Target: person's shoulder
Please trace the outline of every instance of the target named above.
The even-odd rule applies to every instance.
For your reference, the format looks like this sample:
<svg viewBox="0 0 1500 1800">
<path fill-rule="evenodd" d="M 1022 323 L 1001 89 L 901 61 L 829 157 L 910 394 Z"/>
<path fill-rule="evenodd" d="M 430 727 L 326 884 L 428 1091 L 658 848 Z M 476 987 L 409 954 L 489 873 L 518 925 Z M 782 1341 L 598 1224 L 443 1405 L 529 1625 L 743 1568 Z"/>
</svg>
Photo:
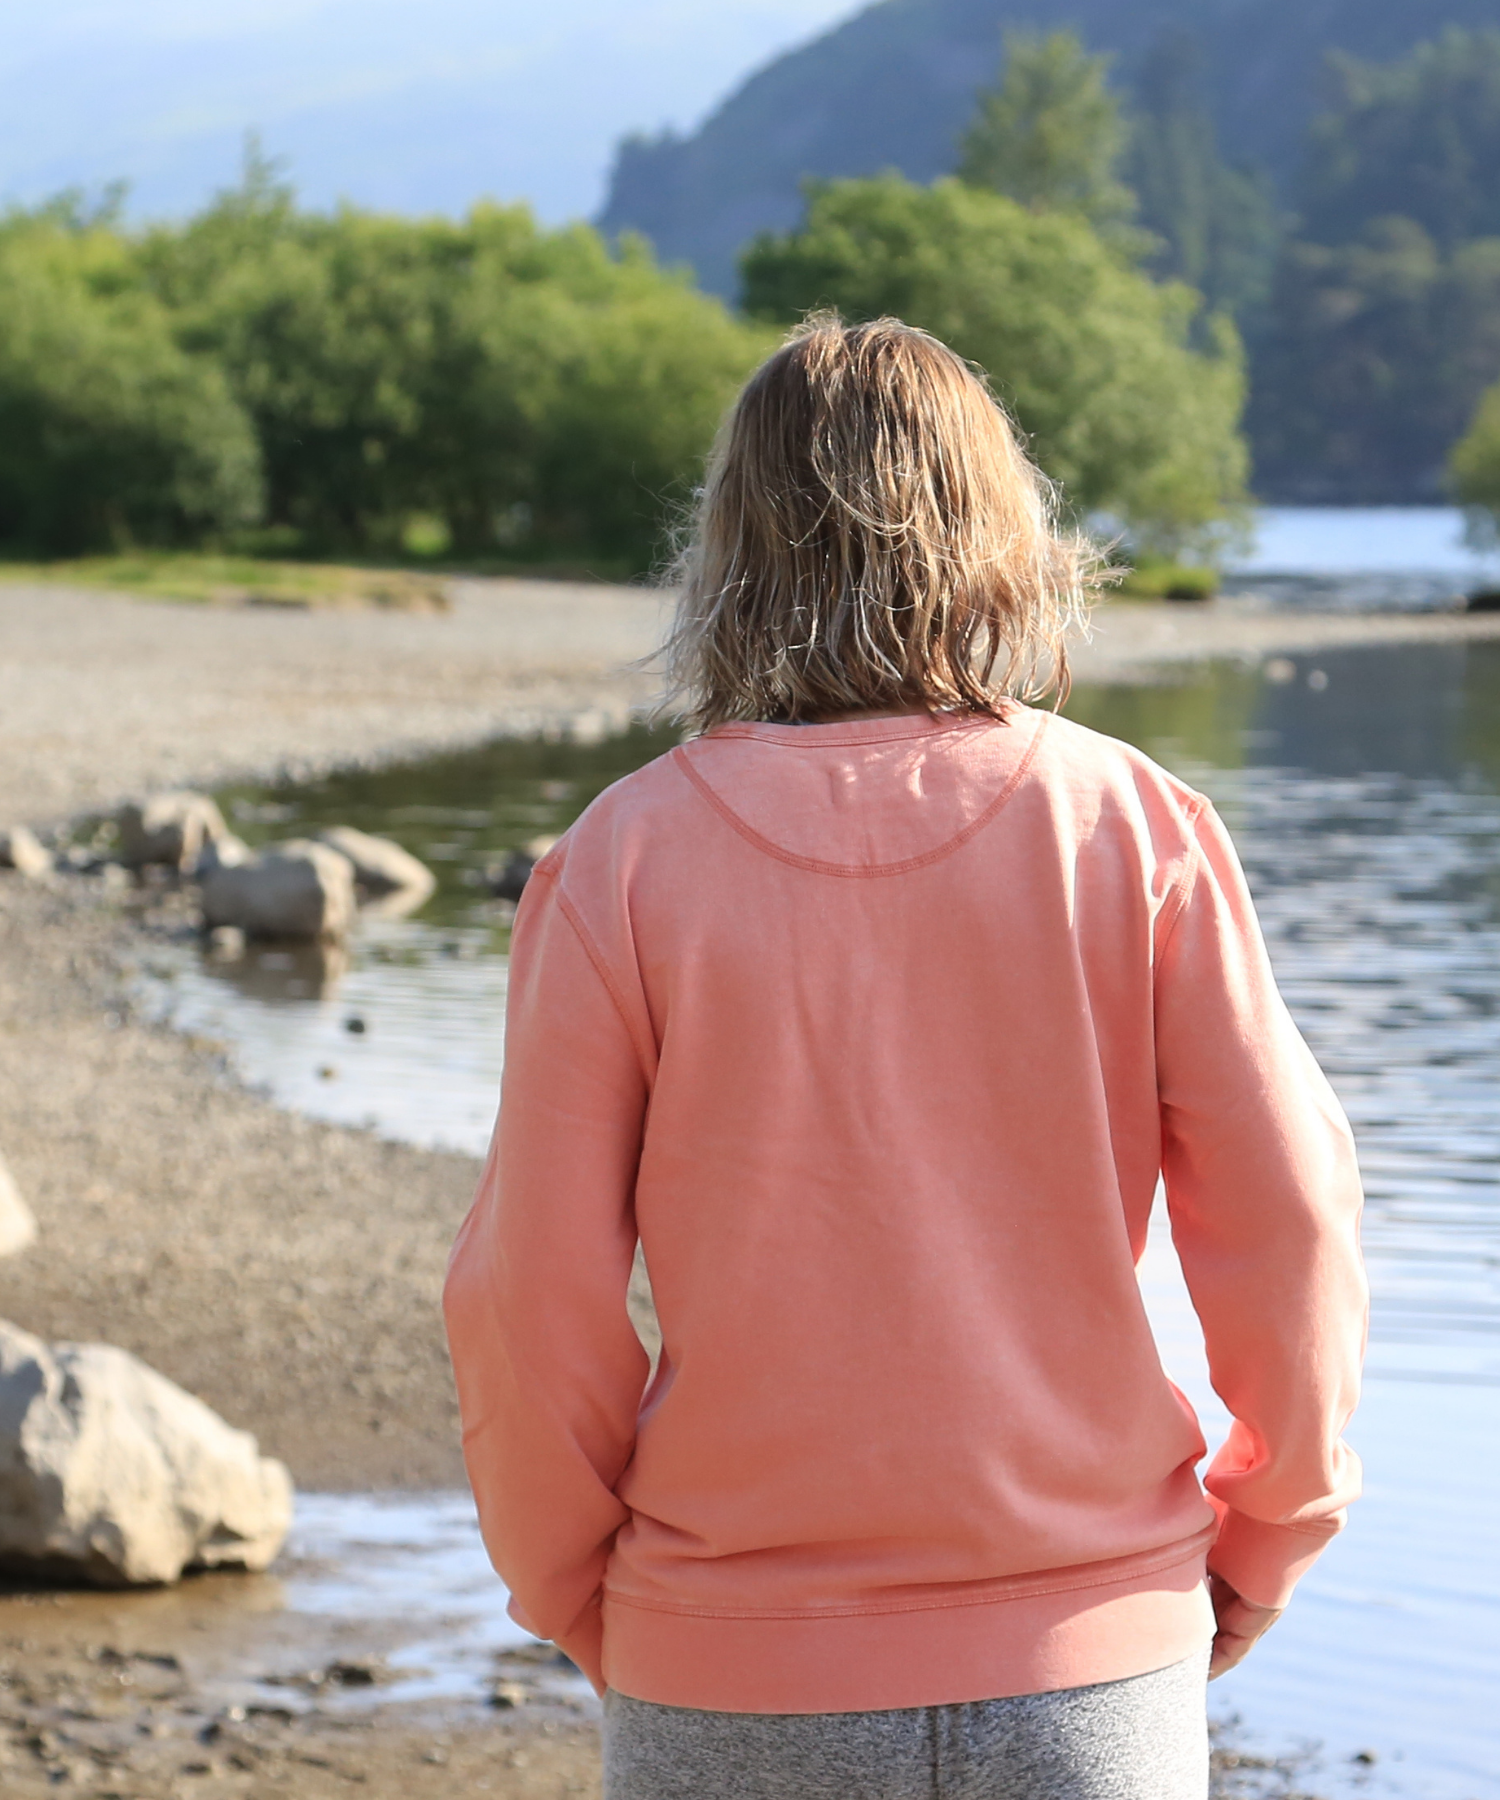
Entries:
<svg viewBox="0 0 1500 1800">
<path fill-rule="evenodd" d="M 690 802 L 690 793 L 670 749 L 604 788 L 536 864 L 536 873 L 559 878 L 567 869 L 575 875 L 606 863 L 613 863 L 672 829 L 672 815 L 685 802 Z"/>
<path fill-rule="evenodd" d="M 1092 791 L 1100 799 L 1132 800 L 1137 804 L 1166 806 L 1190 818 L 1208 805 L 1207 798 L 1132 744 L 1055 713 L 1046 714 L 1033 767 L 1040 778 L 1063 784 L 1080 797 Z"/>
</svg>

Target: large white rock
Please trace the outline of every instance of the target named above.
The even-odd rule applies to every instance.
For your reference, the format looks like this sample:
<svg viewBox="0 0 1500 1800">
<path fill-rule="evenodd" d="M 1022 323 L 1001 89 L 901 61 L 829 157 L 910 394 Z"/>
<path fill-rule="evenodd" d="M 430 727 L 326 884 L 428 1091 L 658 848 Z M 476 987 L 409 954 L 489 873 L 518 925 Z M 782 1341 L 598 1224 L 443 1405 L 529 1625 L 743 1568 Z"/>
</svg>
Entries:
<svg viewBox="0 0 1500 1800">
<path fill-rule="evenodd" d="M 35 1240 L 37 1230 L 35 1218 L 20 1193 L 4 1161 L 0 1158 L 0 1257 L 12 1255 L 27 1247 Z"/>
<path fill-rule="evenodd" d="M 428 867 L 393 840 L 369 834 L 346 825 L 320 831 L 319 840 L 331 847 L 351 863 L 356 884 L 372 898 L 399 892 L 426 899 L 433 891 L 437 882 Z"/>
<path fill-rule="evenodd" d="M 289 840 L 237 864 L 212 867 L 202 878 L 201 897 L 205 927 L 236 926 L 250 937 L 338 940 L 348 933 L 356 910 L 353 870 L 348 860 L 329 846 L 309 840 Z"/>
<path fill-rule="evenodd" d="M 30 830 L 21 824 L 7 829 L 0 829 L 0 868 L 12 869 L 28 878 L 37 879 L 47 874 L 53 868 L 53 857 Z"/>
<path fill-rule="evenodd" d="M 261 1456 L 253 1436 L 228 1426 L 211 1409 L 123 1350 L 106 1345 L 52 1345 L 0 1321 L 0 1567 L 70 1575 L 105 1587 L 174 1582 L 185 1570 L 222 1567 L 265 1568 L 279 1551 L 292 1517 L 292 1484 L 283 1464 Z"/>
<path fill-rule="evenodd" d="M 208 795 L 187 790 L 157 794 L 143 802 L 131 802 L 121 808 L 117 817 L 120 860 L 129 867 L 166 863 L 188 872 L 197 865 L 207 843 L 227 836 L 227 827 L 218 806 Z"/>
</svg>

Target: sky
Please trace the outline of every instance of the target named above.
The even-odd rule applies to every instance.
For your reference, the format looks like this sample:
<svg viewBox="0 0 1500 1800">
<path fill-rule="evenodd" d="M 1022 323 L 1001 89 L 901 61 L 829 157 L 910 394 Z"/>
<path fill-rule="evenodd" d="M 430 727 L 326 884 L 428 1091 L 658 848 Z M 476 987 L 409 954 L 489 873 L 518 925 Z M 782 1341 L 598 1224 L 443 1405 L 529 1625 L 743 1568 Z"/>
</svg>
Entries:
<svg viewBox="0 0 1500 1800">
<path fill-rule="evenodd" d="M 593 215 L 603 201 L 614 145 L 629 130 L 690 129 L 758 65 L 858 10 L 862 0 L 6 0 L 0 46 L 0 202 L 28 204 L 64 189 L 127 180 L 133 216 L 170 217 L 190 211 L 237 175 L 246 131 L 256 131 L 310 205 L 343 199 L 408 212 L 460 212 L 479 196 L 529 201 L 547 223 Z"/>
</svg>

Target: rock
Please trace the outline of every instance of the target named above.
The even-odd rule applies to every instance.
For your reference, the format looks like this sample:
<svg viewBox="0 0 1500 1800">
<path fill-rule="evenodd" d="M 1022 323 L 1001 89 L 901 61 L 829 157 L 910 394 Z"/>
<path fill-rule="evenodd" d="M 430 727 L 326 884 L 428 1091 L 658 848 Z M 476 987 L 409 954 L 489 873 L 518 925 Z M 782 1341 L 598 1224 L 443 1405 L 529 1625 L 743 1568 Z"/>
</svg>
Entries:
<svg viewBox="0 0 1500 1800">
<path fill-rule="evenodd" d="M 120 860 L 132 869 L 151 864 L 167 864 L 188 872 L 196 866 L 207 842 L 227 836 L 227 827 L 216 803 L 206 795 L 187 790 L 158 794 L 143 802 L 126 804 L 117 815 Z"/>
<path fill-rule="evenodd" d="M 240 864 L 215 868 L 203 880 L 201 898 L 205 925 L 211 931 L 220 926 L 236 926 L 248 937 L 335 940 L 345 936 L 356 913 L 353 874 L 349 861 L 327 845 L 307 840 L 292 840 L 272 847 Z"/>
<path fill-rule="evenodd" d="M 252 860 L 254 852 L 239 837 L 227 831 L 221 836 L 207 839 L 194 865 L 194 876 L 200 882 L 219 868 L 238 867 Z"/>
<path fill-rule="evenodd" d="M 208 934 L 208 951 L 211 958 L 218 961 L 232 962 L 242 958 L 246 950 L 246 938 L 244 932 L 237 926 L 224 925 L 213 928 Z"/>
<path fill-rule="evenodd" d="M 498 898 L 517 902 L 535 865 L 559 840 L 556 836 L 543 835 L 532 839 L 521 848 L 510 852 L 504 863 L 487 871 L 487 880 L 491 893 Z"/>
<path fill-rule="evenodd" d="M 0 1257 L 12 1255 L 24 1249 L 35 1240 L 37 1230 L 35 1218 L 20 1193 L 4 1162 L 0 1158 Z"/>
<path fill-rule="evenodd" d="M 188 1569 L 230 1567 L 263 1570 L 278 1552 L 291 1520 L 292 1486 L 284 1465 L 261 1456 L 253 1436 L 230 1427 L 208 1407 L 123 1350 L 100 1344 L 48 1344 L 0 1321 L 0 1567 L 115 1587 L 172 1582 Z"/>
<path fill-rule="evenodd" d="M 18 825 L 5 830 L 0 830 L 0 868 L 11 869 L 29 879 L 37 879 L 49 873 L 53 866 L 53 858 L 32 832 L 26 826 Z"/>
<path fill-rule="evenodd" d="M 372 898 L 395 893 L 420 893 L 424 900 L 436 887 L 435 879 L 428 867 L 393 840 L 368 834 L 346 825 L 321 831 L 318 839 L 345 857 L 352 866 L 356 885 Z"/>
</svg>

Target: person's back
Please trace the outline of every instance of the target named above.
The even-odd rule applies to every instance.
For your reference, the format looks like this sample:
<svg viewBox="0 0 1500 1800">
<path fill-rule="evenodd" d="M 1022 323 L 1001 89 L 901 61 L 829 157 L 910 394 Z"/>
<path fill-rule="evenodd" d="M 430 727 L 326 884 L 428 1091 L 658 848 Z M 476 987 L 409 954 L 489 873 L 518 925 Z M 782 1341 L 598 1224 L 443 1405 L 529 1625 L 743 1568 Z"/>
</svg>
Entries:
<svg viewBox="0 0 1500 1800">
<path fill-rule="evenodd" d="M 718 1715 L 909 1715 L 978 1705 L 966 1736 L 1014 1730 L 1014 1707 L 1196 1669 L 1201 1738 L 1201 1652 L 1214 1632 L 1204 1557 L 1218 1578 L 1221 1620 L 1279 1607 L 1354 1493 L 1358 1470 L 1337 1439 L 1352 1402 L 1363 1295 L 1353 1234 L 1359 1191 L 1347 1126 L 1277 996 L 1234 854 L 1208 803 L 1131 749 L 1010 699 L 924 692 L 907 671 L 882 704 L 781 703 L 728 719 L 606 792 L 538 866 L 516 922 L 501 1121 L 481 1194 L 456 1251 L 447 1297 L 469 1459 L 487 1537 L 523 1622 L 563 1643 L 611 1699 L 613 1795 L 713 1794 L 680 1735 L 686 1718 L 725 1769 L 745 1751 L 701 1732 Z M 1201 1491 L 1199 1427 L 1160 1367 L 1135 1275 L 1160 1172 L 1218 1387 L 1239 1423 Z M 894 1765 L 870 1788 L 851 1747 L 815 1778 L 802 1740 L 791 1786 L 771 1745 L 760 1778 L 725 1794 L 907 1794 Z M 623 1307 L 639 1235 L 663 1333 L 653 1380 Z M 1092 1794 L 1088 1785 L 1019 1787 L 988 1751 L 994 1783 L 932 1792 Z M 1193 1751 L 1187 1776 L 1140 1775 L 1155 1800 L 1202 1790 Z"/>
</svg>

